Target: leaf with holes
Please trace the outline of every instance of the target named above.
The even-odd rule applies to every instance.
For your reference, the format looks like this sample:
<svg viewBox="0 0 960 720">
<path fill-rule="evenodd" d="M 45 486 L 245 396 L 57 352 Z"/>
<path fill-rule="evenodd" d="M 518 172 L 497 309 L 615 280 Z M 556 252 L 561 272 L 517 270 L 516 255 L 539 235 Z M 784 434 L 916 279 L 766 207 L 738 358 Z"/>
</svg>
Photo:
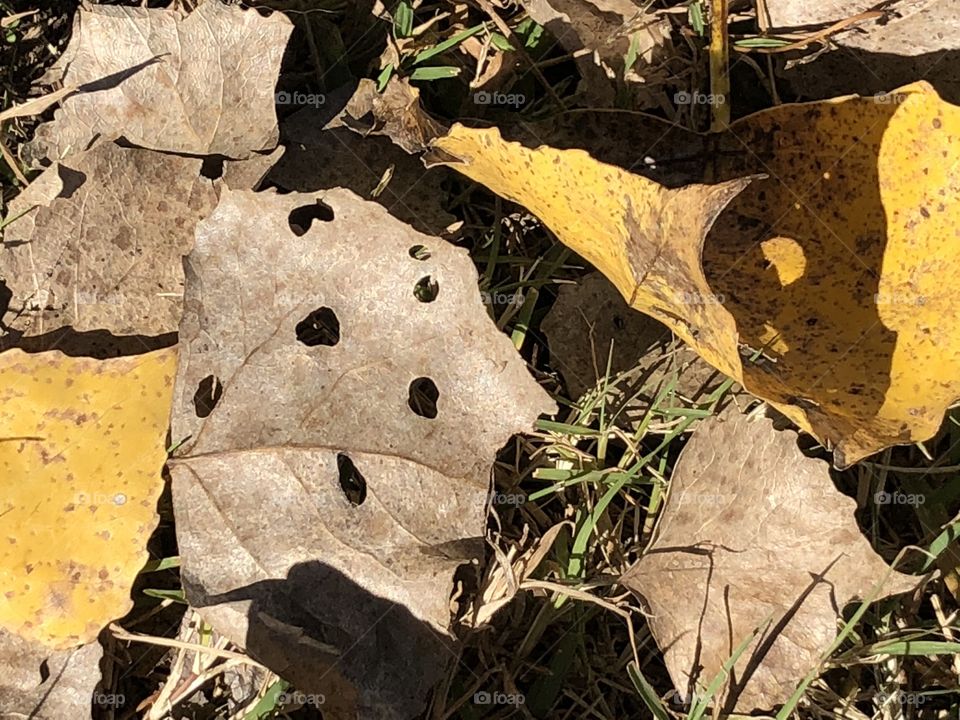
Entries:
<svg viewBox="0 0 960 720">
<path fill-rule="evenodd" d="M 921 579 L 892 571 L 861 534 L 854 517 L 856 502 L 836 491 L 826 463 L 802 455 L 794 431 L 776 432 L 769 418 L 749 418 L 732 406 L 717 418 L 705 419 L 682 452 L 671 478 L 668 499 L 653 543 L 621 582 L 649 603 L 651 632 L 664 652 L 667 668 L 680 695 L 703 698 L 705 689 L 741 642 L 770 617 L 770 623 L 734 664 L 734 671 L 716 700 L 726 713 L 768 709 L 785 702 L 835 639 L 839 613 L 852 598 L 865 598 L 882 582 L 883 596 L 913 589 Z"/>
<path fill-rule="evenodd" d="M 741 382 L 747 391 L 767 400 L 833 450 L 836 465 L 845 467 L 882 448 L 925 440 L 936 433 L 947 407 L 960 396 L 960 320 L 951 279 L 960 267 L 960 203 L 960 108 L 944 103 L 927 83 L 917 83 L 895 92 L 896 102 L 853 97 L 812 104 L 783 105 L 743 119 L 713 139 L 711 186 L 691 185 L 674 190 L 595 159 L 582 150 L 531 149 L 502 139 L 496 130 L 473 130 L 457 125 L 433 142 L 435 158 L 533 211 L 567 244 L 604 273 L 633 307 L 663 322 L 713 366 Z"/>
<path fill-rule="evenodd" d="M 91 651 L 80 649 L 94 642 L 104 625 L 129 611 L 131 585 L 147 558 L 146 544 L 157 522 L 156 505 L 163 486 L 162 471 L 177 353 L 169 348 L 139 356 L 101 360 L 69 357 L 57 351 L 31 354 L 15 349 L 0 354 L 0 572 L 4 596 L 0 610 L 0 710 L 33 715 L 34 706 L 43 709 L 42 717 L 78 717 L 77 712 L 57 712 L 73 701 L 72 710 L 87 713 L 95 679 L 81 677 L 83 668 L 96 669 L 99 647 Z M 51 678 L 40 671 L 43 663 L 63 674 Z"/>
<path fill-rule="evenodd" d="M 132 145 L 163 151 L 198 155 L 217 154 L 239 159 L 275 146 L 278 138 L 274 91 L 281 60 L 292 25 L 280 12 L 264 17 L 256 11 L 207 1 L 184 17 L 179 10 L 97 5 L 77 12 L 71 43 L 46 79 L 81 88 L 65 99 L 53 122 L 41 126 L 28 148 L 30 157 L 57 160 L 88 147 L 94 140 L 123 138 Z"/>
<path fill-rule="evenodd" d="M 173 440 L 184 441 L 171 462 L 183 580 L 188 599 L 214 626 L 304 692 L 325 696 L 324 714 L 334 717 L 405 718 L 420 712 L 426 692 L 447 662 L 454 571 L 482 551 L 491 463 L 510 434 L 530 429 L 536 416 L 555 408 L 486 313 L 477 286 L 478 276 L 466 252 L 400 223 L 379 206 L 340 188 L 313 194 L 225 191 L 215 212 L 198 226 L 196 245 L 187 262 L 185 311 L 181 326 L 182 362 L 174 401 Z"/>
<path fill-rule="evenodd" d="M 195 224 L 216 204 L 216 192 L 210 181 L 200 175 L 202 160 L 118 147 L 115 143 L 103 143 L 47 170 L 10 205 L 10 217 L 15 218 L 5 229 L 4 242 L 0 249 L 0 275 L 11 292 L 2 327 L 9 337 L 0 337 L 6 344 L 17 343 L 21 335 L 41 335 L 68 325 L 78 331 L 105 330 L 116 335 L 159 335 L 176 332 L 182 304 L 182 258 L 191 248 Z"/>
</svg>

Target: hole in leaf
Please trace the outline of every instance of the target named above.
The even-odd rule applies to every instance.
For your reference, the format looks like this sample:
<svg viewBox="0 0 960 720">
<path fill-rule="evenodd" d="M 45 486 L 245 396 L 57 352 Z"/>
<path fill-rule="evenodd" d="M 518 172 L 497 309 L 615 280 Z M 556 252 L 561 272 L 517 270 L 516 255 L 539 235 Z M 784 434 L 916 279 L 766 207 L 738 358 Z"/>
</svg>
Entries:
<svg viewBox="0 0 960 720">
<path fill-rule="evenodd" d="M 429 259 L 431 256 L 431 252 L 423 245 L 418 244 L 409 248 L 409 255 L 414 259 L 422 261 Z"/>
<path fill-rule="evenodd" d="M 200 381 L 196 392 L 193 399 L 195 408 L 196 415 L 201 418 L 205 418 L 210 415 L 219 401 L 223 393 L 223 386 L 219 379 L 212 375 L 208 375 Z"/>
<path fill-rule="evenodd" d="M 350 458 L 346 454 L 338 453 L 337 458 L 338 473 L 340 486 L 349 501 L 355 506 L 359 506 L 364 502 L 366 495 L 366 480 L 356 467 Z"/>
<path fill-rule="evenodd" d="M 201 176 L 213 180 L 218 179 L 223 177 L 225 156 L 221 155 L 213 155 L 203 159 L 200 172 Z"/>
<path fill-rule="evenodd" d="M 4 280 L 0 280 L 0 328 L 7 330 L 6 326 L 3 323 L 3 318 L 10 306 L 13 296 L 12 290 L 10 290 Z"/>
<path fill-rule="evenodd" d="M 409 388 L 409 395 L 408 404 L 415 414 L 428 419 L 435 419 L 438 413 L 437 406 L 439 391 L 432 379 L 425 377 L 420 377 L 412 381 Z"/>
<path fill-rule="evenodd" d="M 315 204 L 298 207 L 291 211 L 288 217 L 288 222 L 291 229 L 296 236 L 303 236 L 310 228 L 314 220 L 318 220 L 324 222 L 331 222 L 334 218 L 334 214 L 333 210 L 330 206 L 319 200 L 314 203 Z"/>
<path fill-rule="evenodd" d="M 50 676 L 50 670 L 48 660 L 44 659 L 40 664 L 39 669 L 39 674 L 42 682 L 46 682 Z"/>
<path fill-rule="evenodd" d="M 425 276 L 418 281 L 414 288 L 414 295 L 419 301 L 425 303 L 434 301 L 438 295 L 439 291 L 439 284 L 429 276 Z"/>
<path fill-rule="evenodd" d="M 334 311 L 328 307 L 322 307 L 313 311 L 297 324 L 295 329 L 298 341 L 310 347 L 319 345 L 334 346 L 340 341 L 340 323 Z"/>
<path fill-rule="evenodd" d="M 69 199 L 86 181 L 87 177 L 85 173 L 71 169 L 63 165 L 59 165 L 57 171 L 59 177 L 62 183 L 62 188 L 57 197 Z"/>
</svg>

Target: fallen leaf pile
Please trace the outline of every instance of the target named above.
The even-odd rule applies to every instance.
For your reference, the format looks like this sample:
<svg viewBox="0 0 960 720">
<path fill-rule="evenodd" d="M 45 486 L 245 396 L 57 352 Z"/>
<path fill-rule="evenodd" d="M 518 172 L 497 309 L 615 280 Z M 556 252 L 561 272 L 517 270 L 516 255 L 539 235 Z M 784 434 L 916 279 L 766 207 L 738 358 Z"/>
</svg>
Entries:
<svg viewBox="0 0 960 720">
<path fill-rule="evenodd" d="M 456 172 L 515 203 L 540 222 L 600 273 L 561 291 L 544 323 L 552 364 L 576 400 L 610 375 L 627 380 L 615 407 L 626 427 L 637 428 L 674 367 L 685 368 L 677 396 L 696 401 L 731 379 L 823 444 L 841 469 L 884 449 L 931 438 L 960 394 L 960 321 L 952 282 L 960 266 L 960 111 L 920 81 L 881 98 L 852 96 L 776 107 L 741 119 L 707 138 L 649 118 L 629 120 L 679 161 L 659 170 L 624 141 L 592 153 L 576 144 L 587 120 L 556 120 L 568 140 L 542 143 L 537 124 L 509 129 L 445 126 L 424 110 L 418 90 L 404 80 L 364 81 L 335 108 L 304 108 L 277 123 L 275 90 L 293 25 L 284 15 L 207 0 L 191 11 L 96 5 L 77 12 L 71 42 L 44 81 L 61 85 L 60 107 L 24 150 L 40 173 L 7 207 L 0 259 L 0 716 L 45 718 L 86 717 L 100 676 L 98 634 L 132 608 L 131 588 L 145 561 L 168 468 L 185 600 L 222 636 L 302 693 L 321 698 L 327 720 L 417 718 L 458 652 L 453 601 L 459 568 L 484 560 L 493 463 L 506 442 L 559 410 L 485 307 L 475 262 L 449 239 L 477 222 L 440 202 Z M 871 548 L 852 517 L 856 504 L 833 487 L 827 462 L 804 456 L 794 433 L 733 407 L 699 426 L 674 467 L 654 540 L 620 582 L 641 598 L 677 692 L 698 698 L 717 675 L 724 677 L 714 708 L 742 713 L 781 706 L 829 654 L 846 603 L 913 590 L 921 579 L 893 571 Z M 625 84 L 644 107 L 658 107 L 671 23 L 629 0 L 530 0 L 520 4 L 576 57 L 587 96 L 618 97 Z M 479 629 L 519 595 L 570 523 L 566 519 L 489 570 L 466 624 Z M 773 25 L 802 25 L 869 8 L 840 0 L 816 9 L 792 2 L 770 4 Z M 884 33 L 839 35 L 839 45 L 892 52 L 924 20 L 905 13 Z M 923 11 L 956 28 L 954 10 L 933 2 Z M 660 339 L 672 333 L 687 345 L 675 356 L 664 356 Z M 725 662 L 757 632 L 725 676 Z"/>
</svg>

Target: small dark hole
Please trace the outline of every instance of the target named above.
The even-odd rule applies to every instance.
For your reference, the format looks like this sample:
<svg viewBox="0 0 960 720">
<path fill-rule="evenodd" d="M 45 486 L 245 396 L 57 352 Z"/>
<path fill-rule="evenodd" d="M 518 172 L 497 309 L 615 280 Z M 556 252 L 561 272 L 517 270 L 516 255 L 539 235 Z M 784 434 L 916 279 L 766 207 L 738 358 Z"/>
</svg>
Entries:
<svg viewBox="0 0 960 720">
<path fill-rule="evenodd" d="M 410 383 L 408 403 L 413 412 L 422 417 L 429 419 L 435 419 L 438 413 L 437 404 L 439 393 L 437 386 L 429 377 L 419 377 Z"/>
<path fill-rule="evenodd" d="M 208 375 L 200 381 L 196 392 L 193 399 L 195 408 L 196 415 L 201 418 L 205 418 L 210 415 L 219 401 L 223 393 L 223 386 L 219 379 L 212 375 Z"/>
<path fill-rule="evenodd" d="M 4 280 L 0 280 L 0 328 L 5 330 L 7 329 L 3 324 L 3 317 L 9 309 L 13 296 L 13 292 L 8 287 Z"/>
<path fill-rule="evenodd" d="M 202 162 L 200 174 L 204 177 L 213 180 L 223 178 L 225 157 L 221 155 L 213 155 L 205 158 Z"/>
<path fill-rule="evenodd" d="M 288 222 L 291 229 L 296 236 L 303 236 L 310 228 L 314 220 L 318 220 L 324 222 L 331 222 L 334 218 L 334 213 L 332 208 L 318 199 L 314 204 L 298 207 L 291 211 L 288 217 Z"/>
<path fill-rule="evenodd" d="M 85 173 L 71 169 L 63 165 L 59 165 L 57 171 L 63 187 L 57 197 L 68 199 L 86 182 L 87 177 Z"/>
<path fill-rule="evenodd" d="M 433 302 L 439 294 L 439 284 L 429 276 L 425 276 L 418 281 L 414 288 L 414 295 L 419 301 L 424 303 Z"/>
<path fill-rule="evenodd" d="M 356 467 L 352 461 L 347 455 L 340 453 L 337 456 L 337 462 L 340 486 L 346 496 L 353 506 L 358 506 L 364 502 L 366 495 L 366 480 Z"/>
<path fill-rule="evenodd" d="M 626 323 L 622 317 L 618 315 L 613 316 L 613 321 L 614 327 L 618 330 L 622 330 L 626 328 Z"/>
<path fill-rule="evenodd" d="M 340 341 L 340 323 L 334 311 L 328 307 L 322 307 L 309 314 L 295 326 L 296 335 L 299 342 L 311 347 L 319 345 L 334 346 Z"/>
<path fill-rule="evenodd" d="M 49 679 L 50 675 L 50 670 L 48 662 L 45 658 L 40 664 L 39 669 L 40 678 L 42 683 L 45 683 Z"/>
<path fill-rule="evenodd" d="M 418 244 L 409 248 L 409 255 L 414 259 L 422 261 L 429 259 L 431 256 L 431 252 L 423 245 Z"/>
</svg>

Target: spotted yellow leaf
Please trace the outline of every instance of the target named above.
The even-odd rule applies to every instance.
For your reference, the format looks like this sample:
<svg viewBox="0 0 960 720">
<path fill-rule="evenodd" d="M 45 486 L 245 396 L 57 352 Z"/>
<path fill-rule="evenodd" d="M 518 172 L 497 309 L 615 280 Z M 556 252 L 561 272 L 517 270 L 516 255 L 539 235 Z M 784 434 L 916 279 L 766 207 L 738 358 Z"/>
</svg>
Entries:
<svg viewBox="0 0 960 720">
<path fill-rule="evenodd" d="M 105 624 L 129 610 L 131 585 L 146 559 L 146 543 L 157 522 L 156 504 L 163 485 L 161 476 L 176 364 L 176 350 L 166 349 L 139 356 L 102 360 L 66 356 L 58 351 L 33 354 L 13 350 L 0 354 L 0 589 L 5 594 L 0 605 L 0 628 L 57 651 L 92 641 Z"/>
<path fill-rule="evenodd" d="M 476 130 L 457 125 L 433 142 L 433 157 L 534 212 L 568 245 L 606 274 L 632 306 L 661 320 L 715 367 L 740 381 L 748 391 L 766 400 L 834 450 L 835 463 L 843 468 L 887 446 L 921 441 L 934 435 L 948 406 L 960 395 L 960 325 L 954 287 L 960 263 L 960 109 L 941 100 L 930 85 L 920 82 L 882 96 L 840 98 L 824 102 L 780 106 L 740 120 L 708 140 L 708 184 L 672 189 L 595 159 L 583 150 L 534 149 L 503 140 L 496 129 Z"/>
</svg>

